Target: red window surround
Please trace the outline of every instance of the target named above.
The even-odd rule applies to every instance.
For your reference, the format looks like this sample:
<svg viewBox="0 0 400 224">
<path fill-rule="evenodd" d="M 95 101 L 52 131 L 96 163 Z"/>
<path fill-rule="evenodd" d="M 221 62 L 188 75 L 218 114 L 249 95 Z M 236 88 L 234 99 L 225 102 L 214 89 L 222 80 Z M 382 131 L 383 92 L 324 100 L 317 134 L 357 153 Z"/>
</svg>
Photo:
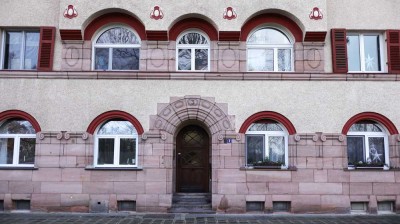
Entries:
<svg viewBox="0 0 400 224">
<path fill-rule="evenodd" d="M 23 111 L 17 110 L 8 110 L 0 113 L 0 122 L 9 119 L 21 119 L 29 121 L 37 133 L 41 131 L 41 128 L 39 124 L 35 118 L 29 114 Z"/>
<path fill-rule="evenodd" d="M 262 111 L 264 112 L 259 112 L 255 114 L 254 114 L 245 120 L 245 121 L 242 125 L 239 131 L 239 133 L 245 133 L 252 123 L 256 123 L 257 121 L 264 120 L 273 120 L 278 122 L 284 126 L 287 130 L 289 135 L 291 135 L 296 134 L 296 130 L 291 121 L 281 114 L 275 112 L 269 111 Z"/>
<path fill-rule="evenodd" d="M 213 25 L 206 21 L 202 19 L 196 18 L 189 18 L 180 21 L 173 25 L 169 31 L 169 40 L 175 41 L 180 34 L 184 31 L 188 29 L 198 29 L 206 33 L 212 42 L 218 40 L 218 33 L 216 29 Z"/>
<path fill-rule="evenodd" d="M 342 130 L 342 135 L 346 135 L 350 128 L 353 124 L 362 121 L 374 121 L 384 125 L 391 135 L 399 134 L 398 133 L 398 131 L 396 127 L 388 118 L 383 115 L 373 112 L 364 112 L 356 115 L 352 117 L 347 121 Z"/>
<path fill-rule="evenodd" d="M 139 20 L 132 16 L 126 14 L 120 13 L 109 13 L 100 16 L 96 18 L 85 28 L 84 33 L 84 40 L 91 40 L 94 34 L 102 27 L 108 24 L 117 23 L 121 24 L 125 24 L 127 25 L 136 31 L 141 39 L 145 41 L 146 37 L 145 27 Z"/>
<path fill-rule="evenodd" d="M 303 33 L 300 27 L 292 20 L 282 15 L 273 13 L 268 13 L 270 14 L 264 14 L 256 16 L 252 18 L 243 25 L 241 29 L 241 41 L 246 41 L 250 32 L 256 28 L 256 27 L 266 23 L 269 23 L 278 24 L 288 29 L 294 37 L 295 38 L 295 42 L 302 42 L 303 40 Z"/>
<path fill-rule="evenodd" d="M 94 119 L 90 124 L 87 129 L 87 132 L 93 135 L 98 126 L 102 124 L 103 122 L 114 119 L 120 119 L 125 120 L 131 122 L 136 129 L 139 135 L 143 134 L 144 130 L 142 126 L 138 120 L 135 117 L 128 113 L 122 111 L 118 111 L 117 110 L 113 111 L 109 111 L 101 114 Z"/>
</svg>

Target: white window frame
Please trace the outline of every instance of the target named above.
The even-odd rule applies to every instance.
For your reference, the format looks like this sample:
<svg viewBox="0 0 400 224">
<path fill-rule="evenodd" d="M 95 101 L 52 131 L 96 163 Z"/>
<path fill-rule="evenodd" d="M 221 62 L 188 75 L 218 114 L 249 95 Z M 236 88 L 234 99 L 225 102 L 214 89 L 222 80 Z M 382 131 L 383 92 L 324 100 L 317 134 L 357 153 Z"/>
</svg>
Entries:
<svg viewBox="0 0 400 224">
<path fill-rule="evenodd" d="M 347 72 L 352 73 L 382 73 L 386 72 L 387 69 L 384 62 L 386 60 L 384 48 L 385 44 L 383 36 L 383 34 L 378 32 L 347 32 L 346 37 L 351 36 L 358 36 L 359 38 L 359 45 L 360 65 L 360 71 L 352 71 L 350 70 Z M 366 71 L 365 67 L 365 59 L 364 40 L 364 36 L 379 36 L 379 49 L 380 63 L 381 71 Z M 346 52 L 346 56 L 348 59 L 348 52 Z M 347 62 L 349 63 L 349 59 Z"/>
<path fill-rule="evenodd" d="M 385 156 L 385 160 L 383 163 L 388 165 L 389 166 L 390 166 L 389 155 L 389 149 L 388 136 L 386 133 L 386 129 L 381 126 L 380 124 L 374 123 L 373 124 L 379 127 L 382 131 L 383 132 L 349 132 L 347 133 L 347 137 L 360 137 L 360 136 L 364 137 L 364 149 L 363 147 L 365 157 L 364 158 L 365 161 L 367 161 L 367 157 L 368 159 L 370 155 L 369 140 L 368 138 L 373 137 L 383 137 L 384 139 L 384 146 Z"/>
<path fill-rule="evenodd" d="M 11 70 L 19 70 L 34 71 L 38 69 L 26 69 L 24 68 L 25 58 L 26 36 L 26 32 L 36 32 L 40 35 L 40 30 L 30 29 L 25 29 L 21 30 L 17 29 L 18 30 L 10 29 L 11 30 L 5 29 L 7 30 L 0 30 L 1 37 L 0 41 L 1 41 L 0 66 L 0 69 Z M 5 55 L 6 35 L 7 32 L 21 32 L 22 34 L 21 53 L 21 60 L 20 65 L 18 69 L 5 69 L 5 65 L 4 64 L 6 55 Z M 39 35 L 38 46 L 39 44 L 38 55 L 38 60 L 39 60 L 40 43 L 41 41 Z M 37 66 L 39 66 L 39 62 L 37 61 Z"/>
<path fill-rule="evenodd" d="M 284 131 L 251 131 L 247 130 L 245 136 L 246 134 L 246 140 L 248 135 L 264 135 L 264 155 L 269 155 L 269 146 L 268 137 L 284 137 L 285 145 L 285 155 L 284 168 L 288 168 L 289 164 L 288 163 L 289 156 L 288 155 L 288 135 L 286 129 L 284 126 L 278 123 L 276 124 Z M 247 146 L 247 141 L 246 143 L 246 165 L 248 165 L 247 162 L 247 157 L 248 153 Z M 249 129 L 251 126 L 250 124 L 250 126 Z"/>
<path fill-rule="evenodd" d="M 96 129 L 95 142 L 94 159 L 94 167 L 138 167 L 138 134 L 126 135 L 104 135 L 97 134 L 99 129 L 99 128 L 103 126 L 103 124 L 107 123 L 109 121 L 107 121 L 102 124 Z M 133 165 L 120 165 L 120 139 L 136 139 L 135 144 L 136 142 L 135 149 L 135 164 Z M 99 139 L 114 139 L 114 159 L 113 164 L 106 164 L 102 165 L 98 164 L 99 144 Z"/>
<path fill-rule="evenodd" d="M 6 139 L 10 139 L 10 138 L 14 139 L 13 158 L 13 163 L 11 164 L 0 164 L 0 167 L 16 167 L 14 166 L 23 167 L 34 167 L 34 164 L 19 164 L 20 139 L 22 138 L 23 139 L 29 138 L 30 139 L 36 139 L 36 134 L 0 134 L 0 138 Z M 36 152 L 36 148 L 35 146 L 35 150 Z M 35 160 L 34 158 L 34 162 L 35 164 Z"/>
<path fill-rule="evenodd" d="M 272 26 L 263 26 L 255 29 L 249 34 L 247 39 L 246 42 L 246 61 L 247 65 L 246 67 L 248 72 L 280 72 L 284 73 L 289 72 L 294 72 L 294 39 L 284 28 Z M 274 59 L 273 57 L 274 63 L 274 70 L 272 71 L 265 71 L 261 70 L 257 71 L 250 71 L 249 68 L 249 49 L 260 49 L 264 50 L 269 49 L 273 49 L 274 53 Z M 280 32 L 287 37 L 290 43 L 291 44 L 250 44 L 249 45 L 248 40 L 253 34 L 262 29 L 274 29 Z M 290 49 L 291 51 L 291 71 L 279 71 L 278 68 L 278 50 L 281 49 Z"/>
<path fill-rule="evenodd" d="M 122 25 L 111 25 L 113 26 L 108 26 L 101 29 L 95 36 L 92 41 L 92 70 L 97 71 L 139 71 L 140 69 L 141 46 L 142 41 L 141 41 L 140 37 L 135 30 L 134 30 L 129 27 Z M 139 66 L 137 70 L 113 70 L 112 67 L 112 49 L 114 48 L 130 48 L 135 49 L 135 48 L 139 49 Z M 109 44 L 111 43 L 104 44 L 100 43 L 96 43 L 99 37 L 105 32 L 110 29 L 115 28 L 119 28 L 119 27 L 127 29 L 135 34 L 139 42 L 139 44 Z M 109 50 L 109 61 L 108 68 L 107 70 L 95 69 L 95 49 L 97 48 L 108 48 Z"/>
<path fill-rule="evenodd" d="M 193 29 L 182 32 L 179 36 L 176 41 L 176 71 L 181 72 L 206 72 L 210 71 L 210 61 L 211 54 L 210 49 L 211 43 L 209 37 L 203 32 L 199 30 Z M 198 49 L 207 49 L 208 51 L 208 59 L 207 70 L 195 70 L 195 50 Z M 196 44 L 179 44 L 179 40 L 185 35 L 189 33 L 197 33 L 205 37 L 208 43 L 207 45 L 203 44 L 204 45 Z M 181 49 L 190 49 L 191 51 L 191 70 L 179 70 L 179 50 Z"/>
</svg>

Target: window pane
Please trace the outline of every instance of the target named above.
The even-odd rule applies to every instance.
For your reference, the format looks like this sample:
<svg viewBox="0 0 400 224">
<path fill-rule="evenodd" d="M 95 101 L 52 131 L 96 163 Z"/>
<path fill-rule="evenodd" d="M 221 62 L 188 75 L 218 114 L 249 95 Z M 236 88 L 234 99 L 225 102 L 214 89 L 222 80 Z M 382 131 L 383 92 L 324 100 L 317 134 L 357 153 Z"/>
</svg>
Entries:
<svg viewBox="0 0 400 224">
<path fill-rule="evenodd" d="M 278 71 L 291 71 L 291 50 L 289 49 L 278 49 Z"/>
<path fill-rule="evenodd" d="M 196 49 L 195 52 L 195 70 L 208 70 L 208 49 Z"/>
<path fill-rule="evenodd" d="M 13 156 L 14 142 L 14 138 L 0 138 L 0 164 L 12 164 L 13 162 Z"/>
<path fill-rule="evenodd" d="M 273 49 L 248 49 L 248 70 L 251 71 L 273 71 L 274 69 L 274 53 Z"/>
<path fill-rule="evenodd" d="M 135 48 L 116 48 L 112 49 L 113 53 L 112 64 L 112 69 L 115 70 L 138 70 L 139 68 L 139 49 Z"/>
<path fill-rule="evenodd" d="M 384 142 L 384 138 L 382 137 L 369 137 L 368 139 L 369 143 L 370 157 L 371 163 L 381 164 L 385 163 L 385 157 Z"/>
<path fill-rule="evenodd" d="M 359 37 L 358 35 L 356 36 L 347 36 L 347 49 L 348 63 L 348 67 L 349 71 L 359 71 L 361 70 L 360 57 L 360 46 Z"/>
<path fill-rule="evenodd" d="M 130 135 L 137 134 L 137 132 L 134 126 L 128 121 L 108 121 L 101 126 L 98 132 L 99 135 Z"/>
<path fill-rule="evenodd" d="M 358 161 L 362 161 L 365 162 L 364 145 L 364 137 L 362 136 L 348 136 L 347 139 L 347 146 L 348 162 L 354 164 L 360 162 Z"/>
<path fill-rule="evenodd" d="M 254 123 L 250 126 L 249 131 L 283 131 L 281 127 L 277 124 L 273 123 Z"/>
<path fill-rule="evenodd" d="M 349 130 L 351 132 L 382 132 L 381 128 L 380 128 L 375 124 L 359 123 L 355 123 L 357 124 L 353 124 Z"/>
<path fill-rule="evenodd" d="M 207 38 L 202 35 L 198 33 L 188 33 L 181 37 L 181 38 L 178 43 L 179 44 L 200 44 L 204 45 L 208 44 Z"/>
<path fill-rule="evenodd" d="M 114 145 L 115 139 L 98 139 L 99 142 L 98 147 L 98 157 L 97 164 L 99 165 L 110 164 L 114 164 Z"/>
<path fill-rule="evenodd" d="M 257 163 L 259 161 L 263 161 L 265 158 L 264 135 L 246 135 L 247 156 L 247 164 L 250 165 Z"/>
<path fill-rule="evenodd" d="M 35 147 L 36 139 L 32 138 L 22 138 L 20 139 L 19 164 L 34 164 L 35 152 Z"/>
<path fill-rule="evenodd" d="M 283 136 L 270 136 L 268 142 L 269 140 L 269 159 L 272 161 L 276 162 L 280 162 L 285 163 L 285 140 Z"/>
<path fill-rule="evenodd" d="M 264 28 L 257 31 L 252 34 L 249 38 L 247 42 L 247 43 L 252 44 L 290 44 L 290 42 L 288 38 L 281 32 L 275 29 L 268 28 Z"/>
<path fill-rule="evenodd" d="M 120 153 L 119 164 L 122 165 L 135 165 L 136 163 L 136 139 L 120 139 Z"/>
<path fill-rule="evenodd" d="M 4 68 L 7 69 L 21 69 L 21 59 L 22 37 L 22 32 L 7 32 L 6 35 L 5 54 L 4 59 L 5 57 Z"/>
<path fill-rule="evenodd" d="M 178 70 L 191 70 L 191 50 L 189 49 L 179 49 L 178 52 Z"/>
<path fill-rule="evenodd" d="M 4 122 L 0 127 L 0 134 L 35 134 L 36 132 L 30 122 L 23 120 L 16 120 L 12 119 Z"/>
<path fill-rule="evenodd" d="M 131 31 L 125 28 L 120 27 L 116 27 L 110 29 L 106 31 L 98 38 L 96 43 L 119 44 L 140 44 L 139 40 L 135 34 Z"/>
<path fill-rule="evenodd" d="M 24 69 L 36 69 L 37 67 L 38 56 L 39 42 L 40 34 L 37 32 L 26 32 L 25 39 L 25 48 L 24 65 Z"/>
<path fill-rule="evenodd" d="M 379 50 L 380 52 L 379 46 L 380 48 L 379 41 L 379 35 L 374 35 L 372 36 L 364 36 L 364 50 L 365 56 L 364 54 L 365 60 L 365 67 L 366 71 L 381 71 L 380 61 L 380 57 Z"/>
<path fill-rule="evenodd" d="M 108 70 L 109 58 L 109 48 L 96 48 L 95 51 L 95 69 L 98 70 Z"/>
</svg>

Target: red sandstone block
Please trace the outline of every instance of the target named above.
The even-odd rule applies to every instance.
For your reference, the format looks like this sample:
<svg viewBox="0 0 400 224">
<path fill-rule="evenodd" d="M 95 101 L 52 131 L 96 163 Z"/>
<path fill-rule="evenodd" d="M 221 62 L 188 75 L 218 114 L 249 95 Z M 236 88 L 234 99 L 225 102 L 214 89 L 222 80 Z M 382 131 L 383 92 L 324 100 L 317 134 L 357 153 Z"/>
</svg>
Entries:
<svg viewBox="0 0 400 224">
<path fill-rule="evenodd" d="M 165 182 L 166 180 L 167 169 L 145 169 L 142 171 L 137 173 L 137 181 L 148 181 L 161 182 Z"/>
<path fill-rule="evenodd" d="M 245 198 L 246 201 L 256 201 L 265 202 L 266 196 L 264 195 L 246 195 Z"/>
<path fill-rule="evenodd" d="M 267 171 L 269 172 L 261 171 L 247 171 L 247 182 L 290 182 L 291 180 L 291 172 L 289 171 Z"/>
<path fill-rule="evenodd" d="M 42 156 L 59 156 L 60 154 L 61 148 L 59 144 L 40 144 L 37 151 L 37 155 Z"/>
<path fill-rule="evenodd" d="M 328 182 L 340 182 L 338 183 L 345 182 L 349 182 L 350 180 L 350 172 L 346 172 L 342 170 L 328 170 Z"/>
<path fill-rule="evenodd" d="M 314 174 L 313 169 L 299 169 L 296 171 L 292 171 L 292 181 L 295 182 L 314 182 Z"/>
<path fill-rule="evenodd" d="M 316 156 L 317 152 L 317 150 L 315 146 L 313 145 L 307 145 L 303 146 L 299 145 L 297 148 L 297 156 L 300 157 L 312 157 Z"/>
<path fill-rule="evenodd" d="M 56 206 L 60 206 L 61 204 L 61 198 L 60 194 L 32 194 L 31 202 L 31 206 L 34 207 L 43 207 Z"/>
<path fill-rule="evenodd" d="M 41 193 L 82 193 L 82 183 L 80 182 L 42 182 L 41 185 Z"/>
<path fill-rule="evenodd" d="M 394 171 L 395 175 L 395 181 L 399 183 L 400 183 L 400 172 L 398 171 Z"/>
<path fill-rule="evenodd" d="M 247 183 L 248 193 L 251 194 L 268 194 L 268 183 Z"/>
<path fill-rule="evenodd" d="M 114 182 L 123 181 L 136 181 L 137 177 L 137 172 L 131 171 L 92 171 L 90 174 L 90 181 L 116 181 Z"/>
<path fill-rule="evenodd" d="M 225 168 L 238 168 L 243 165 L 245 164 L 241 164 L 240 165 L 239 160 L 240 162 L 239 157 L 229 156 L 225 156 L 224 161 Z"/>
<path fill-rule="evenodd" d="M 372 194 L 372 183 L 350 183 L 350 194 L 353 195 L 368 195 Z"/>
<path fill-rule="evenodd" d="M 326 169 L 333 169 L 334 167 L 334 158 L 324 158 L 322 159 L 323 163 L 323 168 Z"/>
<path fill-rule="evenodd" d="M 291 206 L 292 212 L 297 213 L 314 213 L 320 210 L 321 206 L 321 196 L 319 195 L 292 195 L 292 201 Z"/>
<path fill-rule="evenodd" d="M 328 177 L 327 174 L 328 174 L 327 170 L 314 170 L 314 178 L 315 182 L 327 182 Z"/>
<path fill-rule="evenodd" d="M 146 194 L 166 194 L 166 183 L 154 182 L 146 182 L 145 185 L 145 190 Z"/>
<path fill-rule="evenodd" d="M 248 194 L 249 192 L 249 190 L 247 186 L 247 183 L 236 183 L 236 186 L 237 194 Z"/>
<path fill-rule="evenodd" d="M 143 182 L 114 182 L 114 188 L 113 192 L 117 194 L 144 194 L 145 192 L 145 183 Z M 161 184 L 160 182 L 159 184 Z"/>
<path fill-rule="evenodd" d="M 33 172 L 32 181 L 58 181 L 56 182 L 61 181 L 61 171 L 63 171 L 59 168 L 41 168 L 37 170 L 34 170 Z"/>
<path fill-rule="evenodd" d="M 362 171 L 356 170 L 358 171 L 350 172 L 350 182 L 395 182 L 394 172 L 386 171 Z"/>
<path fill-rule="evenodd" d="M 9 182 L 7 181 L 0 181 L 0 194 L 4 194 L 9 193 L 9 188 L 8 190 Z M 28 192 L 24 192 L 22 193 L 26 193 Z M 10 190 L 12 190 L 11 188 Z M 12 191 L 11 193 L 13 193 Z M 33 188 L 32 189 L 33 191 Z"/>
<path fill-rule="evenodd" d="M 272 194 L 291 194 L 289 195 L 298 194 L 299 192 L 299 184 L 297 183 L 269 183 L 269 193 Z"/>
<path fill-rule="evenodd" d="M 60 167 L 60 157 L 58 156 L 36 156 L 36 163 L 38 166 L 39 167 Z"/>
<path fill-rule="evenodd" d="M 326 157 L 343 157 L 343 155 L 342 146 L 335 146 L 329 145 L 331 146 L 324 146 L 323 149 L 323 156 Z"/>
<path fill-rule="evenodd" d="M 237 194 L 236 183 L 225 183 L 219 182 L 218 185 L 218 193 L 221 194 Z"/>
<path fill-rule="evenodd" d="M 305 157 L 297 157 L 295 161 L 296 161 L 296 167 L 299 169 L 307 168 L 307 158 Z"/>
<path fill-rule="evenodd" d="M 61 194 L 61 206 L 69 206 L 67 207 L 76 206 L 89 206 L 89 194 Z"/>
<path fill-rule="evenodd" d="M 218 169 L 217 178 L 218 181 L 220 182 L 231 183 L 235 183 L 246 182 L 246 173 L 237 169 Z"/>
<path fill-rule="evenodd" d="M 244 195 L 226 195 L 226 197 L 228 201 L 228 208 L 236 208 L 234 207 L 241 208 L 245 208 L 246 202 L 246 196 Z"/>
<path fill-rule="evenodd" d="M 159 198 L 158 194 L 139 194 L 137 197 L 136 205 L 142 207 L 157 207 L 159 204 Z"/>
<path fill-rule="evenodd" d="M 353 202 L 369 202 L 369 200 L 370 196 L 368 195 L 350 195 L 350 201 Z"/>
<path fill-rule="evenodd" d="M 144 156 L 144 161 L 143 166 L 146 167 L 159 168 L 160 166 L 160 156 Z"/>
<path fill-rule="evenodd" d="M 65 147 L 64 151 L 64 155 L 71 156 L 86 156 L 86 145 L 84 144 L 67 144 Z"/>
<path fill-rule="evenodd" d="M 400 183 L 373 183 L 373 194 L 376 195 L 400 195 Z"/>
<path fill-rule="evenodd" d="M 10 181 L 9 186 L 9 192 L 12 193 L 25 194 L 25 193 L 29 194 L 30 193 L 34 193 L 34 183 L 29 181 Z M 0 183 L 0 187 L 1 189 L 1 185 Z"/>
<path fill-rule="evenodd" d="M 272 195 L 271 199 L 273 200 L 271 201 L 292 201 L 292 195 L 281 195 L 276 194 Z"/>
<path fill-rule="evenodd" d="M 88 171 L 81 168 L 63 168 L 61 174 L 61 180 L 64 181 L 90 181 L 90 179 L 91 171 Z"/>
<path fill-rule="evenodd" d="M 136 201 L 137 195 L 135 194 L 117 194 L 117 200 L 120 201 Z"/>
<path fill-rule="evenodd" d="M 61 156 L 60 159 L 60 167 L 77 167 L 77 161 L 76 156 Z"/>
<path fill-rule="evenodd" d="M 172 203 L 172 194 L 161 194 L 163 195 L 159 195 L 159 206 L 164 207 L 171 207 Z"/>
<path fill-rule="evenodd" d="M 318 160 L 319 158 L 312 157 L 308 157 L 306 158 L 307 168 L 315 169 L 319 168 L 318 165 Z"/>
<path fill-rule="evenodd" d="M 321 198 L 321 209 L 323 212 L 338 213 L 345 213 L 349 211 L 350 203 L 350 199 L 348 195 L 322 195 Z"/>
<path fill-rule="evenodd" d="M 25 181 L 23 180 L 30 181 L 32 180 L 32 170 L 0 170 L 0 180 L 20 181 Z"/>
<path fill-rule="evenodd" d="M 330 194 L 342 194 L 343 192 L 341 183 L 299 183 L 299 193 L 302 194 L 321 194 L 321 195 L 325 194 L 329 195 Z"/>
<path fill-rule="evenodd" d="M 114 191 L 113 186 L 113 182 L 83 182 L 83 188 L 82 193 L 96 194 L 105 193 L 113 193 Z"/>
</svg>

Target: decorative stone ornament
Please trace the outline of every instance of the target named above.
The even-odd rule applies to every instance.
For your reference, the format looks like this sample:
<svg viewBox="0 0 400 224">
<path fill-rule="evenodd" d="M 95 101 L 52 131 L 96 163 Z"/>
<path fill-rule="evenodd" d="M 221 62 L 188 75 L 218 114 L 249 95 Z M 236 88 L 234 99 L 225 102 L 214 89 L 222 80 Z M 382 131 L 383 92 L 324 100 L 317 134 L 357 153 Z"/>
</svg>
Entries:
<svg viewBox="0 0 400 224">
<path fill-rule="evenodd" d="M 164 15 L 161 9 L 162 8 L 156 5 L 152 10 L 150 14 L 150 18 L 153 19 L 157 20 L 162 19 Z"/>
<path fill-rule="evenodd" d="M 323 19 L 323 15 L 321 11 L 318 7 L 314 7 L 309 16 L 310 19 L 317 20 Z"/>
<path fill-rule="evenodd" d="M 223 17 L 224 19 L 231 20 L 236 18 L 237 16 L 237 15 L 235 11 L 232 7 L 228 7 L 224 10 Z"/>
<path fill-rule="evenodd" d="M 76 8 L 72 5 L 68 5 L 67 9 L 64 12 L 64 17 L 70 19 L 71 19 L 78 16 L 78 14 Z"/>
</svg>

